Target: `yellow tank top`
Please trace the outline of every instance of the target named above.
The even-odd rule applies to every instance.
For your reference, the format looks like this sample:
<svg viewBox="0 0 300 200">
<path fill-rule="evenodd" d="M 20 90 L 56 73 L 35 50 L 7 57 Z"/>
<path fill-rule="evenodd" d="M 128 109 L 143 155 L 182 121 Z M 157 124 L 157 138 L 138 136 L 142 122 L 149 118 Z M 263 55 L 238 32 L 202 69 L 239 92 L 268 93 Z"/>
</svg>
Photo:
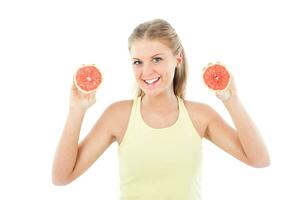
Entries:
<svg viewBox="0 0 300 200">
<path fill-rule="evenodd" d="M 134 100 L 127 129 L 122 141 L 118 149 L 119 161 L 120 189 L 120 200 L 201 200 L 201 193 L 200 195 L 201 186 L 202 140 L 193 125 L 190 119 L 187 111 L 181 98 L 177 97 L 179 108 L 179 115 L 176 122 L 168 127 L 159 129 L 150 127 L 143 119 L 140 111 L 141 97 L 134 98 Z"/>
</svg>

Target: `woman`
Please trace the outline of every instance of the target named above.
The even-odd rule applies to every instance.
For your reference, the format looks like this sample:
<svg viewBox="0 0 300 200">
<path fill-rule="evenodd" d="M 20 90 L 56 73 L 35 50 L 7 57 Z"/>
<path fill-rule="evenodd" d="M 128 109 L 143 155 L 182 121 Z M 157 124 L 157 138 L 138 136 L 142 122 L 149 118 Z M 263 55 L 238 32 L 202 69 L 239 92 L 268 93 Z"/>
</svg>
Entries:
<svg viewBox="0 0 300 200">
<path fill-rule="evenodd" d="M 119 144 L 120 183 L 121 195 L 121 200 L 140 199 L 145 200 L 149 199 L 196 200 L 200 199 L 200 178 L 202 155 L 202 138 L 208 139 L 219 147 L 239 160 L 253 167 L 265 167 L 270 164 L 269 155 L 260 135 L 253 122 L 248 115 L 240 101 L 233 81 L 224 93 L 217 92 L 216 96 L 221 100 L 232 117 L 235 128 L 228 125 L 216 111 L 207 104 L 189 101 L 184 99 L 187 74 L 187 62 L 183 47 L 174 29 L 167 21 L 156 19 L 141 24 L 135 28 L 128 41 L 128 47 L 132 60 L 132 65 L 138 88 L 136 96 L 131 100 L 124 100 L 113 103 L 106 108 L 86 138 L 78 145 L 80 129 L 86 110 L 95 103 L 95 93 L 87 95 L 79 92 L 73 84 L 71 93 L 69 114 L 58 146 L 53 165 L 53 184 L 58 185 L 64 185 L 70 183 L 86 171 L 105 150 L 115 141 Z"/>
</svg>

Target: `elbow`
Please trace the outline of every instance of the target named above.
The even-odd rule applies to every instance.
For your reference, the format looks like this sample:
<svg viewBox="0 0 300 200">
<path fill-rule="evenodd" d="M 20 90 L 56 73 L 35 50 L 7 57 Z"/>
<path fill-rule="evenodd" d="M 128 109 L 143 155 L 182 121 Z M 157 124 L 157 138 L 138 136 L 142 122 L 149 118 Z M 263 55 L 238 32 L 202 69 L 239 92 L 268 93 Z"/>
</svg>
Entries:
<svg viewBox="0 0 300 200">
<path fill-rule="evenodd" d="M 247 164 L 255 168 L 265 168 L 270 166 L 271 164 L 271 160 L 269 155 L 267 151 L 262 153 L 263 152 L 256 153 L 257 156 L 250 156 L 252 157 L 248 156 L 247 159 Z"/>
<path fill-rule="evenodd" d="M 270 166 L 270 162 L 266 162 L 264 163 L 260 163 L 252 164 L 252 167 L 257 168 L 265 168 Z"/>
<path fill-rule="evenodd" d="M 63 179 L 58 177 L 52 176 L 52 184 L 56 186 L 64 186 L 69 184 L 71 182 L 66 180 L 68 179 Z"/>
<path fill-rule="evenodd" d="M 63 180 L 56 179 L 52 179 L 52 184 L 56 186 L 64 186 L 69 184 L 70 183 Z"/>
<path fill-rule="evenodd" d="M 54 172 L 52 174 L 52 184 L 56 186 L 64 186 L 69 184 L 70 182 L 71 184 L 71 181 L 69 177 L 70 176 L 63 176 L 58 174 Z"/>
<path fill-rule="evenodd" d="M 255 168 L 265 168 L 270 166 L 271 164 L 271 162 L 269 158 L 265 159 L 259 161 L 255 161 L 249 162 L 249 165 Z"/>
</svg>

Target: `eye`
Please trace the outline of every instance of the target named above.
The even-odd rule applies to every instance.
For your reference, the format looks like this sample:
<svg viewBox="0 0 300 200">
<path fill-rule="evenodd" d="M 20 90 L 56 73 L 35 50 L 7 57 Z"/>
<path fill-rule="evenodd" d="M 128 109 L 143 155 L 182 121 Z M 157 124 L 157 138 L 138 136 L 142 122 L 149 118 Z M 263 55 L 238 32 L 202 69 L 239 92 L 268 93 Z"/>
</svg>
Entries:
<svg viewBox="0 0 300 200">
<path fill-rule="evenodd" d="M 134 60 L 133 65 L 137 65 L 142 63 L 139 61 L 135 61 Z"/>
<path fill-rule="evenodd" d="M 156 57 L 152 60 L 155 60 L 155 64 L 156 63 L 162 60 L 162 58 L 158 57 Z"/>
</svg>

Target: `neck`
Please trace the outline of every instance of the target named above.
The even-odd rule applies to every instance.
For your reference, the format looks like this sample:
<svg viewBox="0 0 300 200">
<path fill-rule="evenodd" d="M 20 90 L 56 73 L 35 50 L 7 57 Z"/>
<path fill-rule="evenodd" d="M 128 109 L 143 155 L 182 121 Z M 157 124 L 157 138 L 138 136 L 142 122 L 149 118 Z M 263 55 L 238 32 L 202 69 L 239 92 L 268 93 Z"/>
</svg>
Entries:
<svg viewBox="0 0 300 200">
<path fill-rule="evenodd" d="M 145 109 L 150 109 L 153 111 L 165 111 L 167 112 L 174 109 L 177 109 L 178 106 L 177 99 L 176 95 L 172 92 L 173 93 L 164 93 L 154 96 L 150 96 L 145 94 L 142 98 L 141 103 L 142 107 L 147 108 Z"/>
</svg>

